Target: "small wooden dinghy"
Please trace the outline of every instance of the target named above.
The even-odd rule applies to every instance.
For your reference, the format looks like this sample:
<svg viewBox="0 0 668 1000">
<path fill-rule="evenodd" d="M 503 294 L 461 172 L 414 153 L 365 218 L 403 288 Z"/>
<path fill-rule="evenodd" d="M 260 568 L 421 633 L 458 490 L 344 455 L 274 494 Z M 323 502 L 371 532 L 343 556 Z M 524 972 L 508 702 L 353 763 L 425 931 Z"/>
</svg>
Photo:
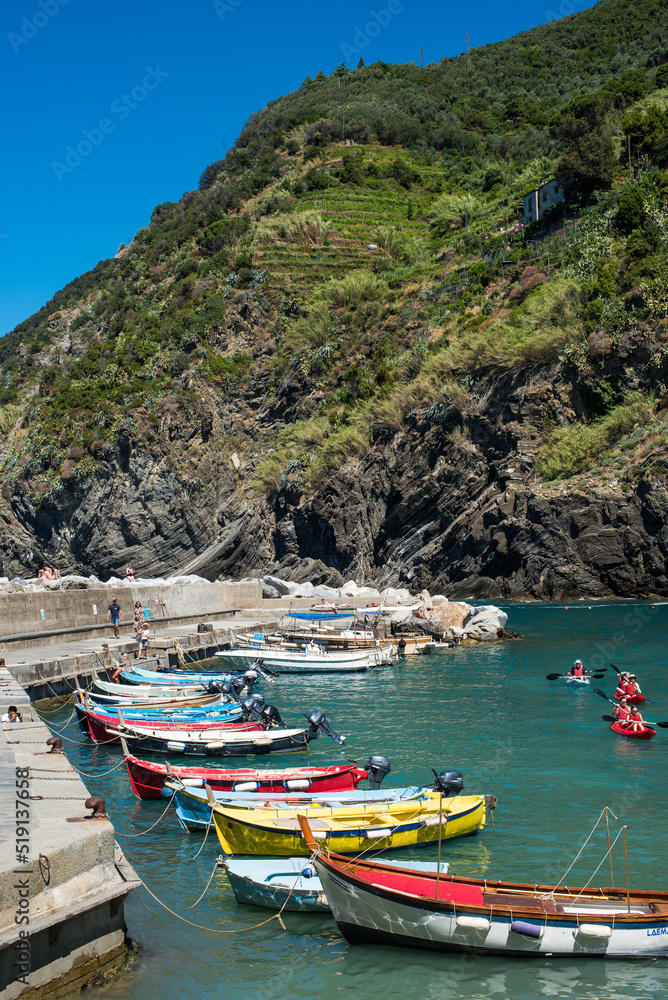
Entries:
<svg viewBox="0 0 668 1000">
<path fill-rule="evenodd" d="M 331 913 L 330 907 L 322 888 L 322 884 L 313 864 L 303 858 L 268 858 L 248 859 L 226 858 L 224 865 L 237 902 L 273 910 L 300 912 Z M 437 863 L 430 862 L 385 860 L 384 864 L 401 866 L 412 871 L 437 871 Z M 440 873 L 448 873 L 448 862 L 440 862 Z"/>
<path fill-rule="evenodd" d="M 217 804 L 213 809 L 213 819 L 220 844 L 224 854 L 266 855 L 286 857 L 309 855 L 310 849 L 303 838 L 298 818 L 300 813 L 308 814 L 314 836 L 322 843 L 342 854 L 357 854 L 368 849 L 383 850 L 421 846 L 445 839 L 474 835 L 484 827 L 486 819 L 485 798 L 481 795 L 444 797 L 436 792 L 428 792 L 418 799 L 386 803 L 357 804 L 350 806 L 323 806 L 264 808 L 246 808 Z"/>
<path fill-rule="evenodd" d="M 316 767 L 278 768 L 274 770 L 249 768 L 177 767 L 170 764 L 138 759 L 129 753 L 127 742 L 122 739 L 123 750 L 131 784 L 136 795 L 142 799 L 155 799 L 160 797 L 163 784 L 170 778 L 176 778 L 203 788 L 207 782 L 213 790 L 242 791 L 253 791 L 260 795 L 297 791 L 326 792 L 353 789 L 370 775 L 369 767 L 349 764 Z"/>
<path fill-rule="evenodd" d="M 349 858 L 328 851 L 305 816 L 299 817 L 307 849 L 315 854 L 314 863 L 335 919 L 344 937 L 352 944 L 382 944 L 447 952 L 458 951 L 470 954 L 530 956 L 590 956 L 632 958 L 668 956 L 668 892 L 638 891 L 610 888 L 591 889 L 464 878 L 395 868 L 384 863 Z"/>
</svg>

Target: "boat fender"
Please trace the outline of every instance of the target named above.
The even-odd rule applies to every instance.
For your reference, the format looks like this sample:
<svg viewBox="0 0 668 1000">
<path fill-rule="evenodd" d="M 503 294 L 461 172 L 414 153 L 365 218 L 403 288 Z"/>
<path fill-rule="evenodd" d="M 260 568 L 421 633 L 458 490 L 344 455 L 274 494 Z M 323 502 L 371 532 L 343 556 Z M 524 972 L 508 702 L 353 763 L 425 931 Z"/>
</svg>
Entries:
<svg viewBox="0 0 668 1000">
<path fill-rule="evenodd" d="M 238 783 L 233 786 L 233 791 L 238 792 L 253 792 L 257 791 L 260 787 L 260 783 L 255 781 L 250 781 L 248 782 L 244 782 Z"/>
<path fill-rule="evenodd" d="M 311 784 L 310 780 L 304 779 L 300 780 L 296 779 L 290 779 L 285 782 L 286 789 L 291 790 L 308 790 Z"/>
<path fill-rule="evenodd" d="M 462 773 L 457 770 L 444 770 L 438 773 L 432 768 L 435 778 L 434 791 L 439 792 L 445 796 L 450 797 L 458 795 L 464 788 L 464 782 Z"/>
<path fill-rule="evenodd" d="M 379 789 L 385 776 L 391 772 L 391 765 L 390 760 L 386 757 L 378 755 L 370 757 L 365 767 L 369 773 L 370 790 L 375 790 Z"/>
<path fill-rule="evenodd" d="M 367 839 L 378 839 L 390 837 L 393 832 L 391 828 L 376 828 L 374 829 L 368 828 L 363 831 L 363 836 Z"/>
<path fill-rule="evenodd" d="M 401 638 L 397 644 L 399 652 L 402 653 L 405 651 L 406 647 L 406 643 L 405 639 Z"/>
<path fill-rule="evenodd" d="M 214 741 L 205 743 L 208 750 L 221 749 L 226 745 L 224 741 Z"/>
<path fill-rule="evenodd" d="M 316 876 L 315 869 L 310 865 L 306 865 L 301 872 L 301 876 L 308 879 Z"/>
<path fill-rule="evenodd" d="M 545 930 L 544 926 L 534 924 L 520 920 L 515 920 L 511 922 L 510 930 L 515 933 L 526 936 L 539 939 L 543 937 Z"/>
<path fill-rule="evenodd" d="M 589 924 L 580 924 L 576 929 L 574 934 L 579 934 L 583 936 L 599 939 L 606 939 L 612 937 L 612 927 L 607 925 Z"/>
<path fill-rule="evenodd" d="M 310 731 L 317 736 L 321 731 L 328 736 L 335 742 L 341 745 L 345 742 L 345 737 L 335 732 L 332 728 L 323 712 L 319 709 L 314 709 L 306 717 L 309 723 Z"/>
<path fill-rule="evenodd" d="M 180 780 L 184 786 L 189 787 L 196 787 L 203 788 L 205 785 L 205 778 L 184 778 Z"/>
<path fill-rule="evenodd" d="M 168 750 L 173 750 L 183 752 L 185 749 L 186 744 L 181 742 L 168 741 L 166 745 Z"/>
<path fill-rule="evenodd" d="M 479 931 L 485 931 L 490 929 L 491 925 L 491 921 L 487 918 L 467 915 L 461 915 L 456 917 L 456 925 L 461 928 L 471 929 Z"/>
</svg>

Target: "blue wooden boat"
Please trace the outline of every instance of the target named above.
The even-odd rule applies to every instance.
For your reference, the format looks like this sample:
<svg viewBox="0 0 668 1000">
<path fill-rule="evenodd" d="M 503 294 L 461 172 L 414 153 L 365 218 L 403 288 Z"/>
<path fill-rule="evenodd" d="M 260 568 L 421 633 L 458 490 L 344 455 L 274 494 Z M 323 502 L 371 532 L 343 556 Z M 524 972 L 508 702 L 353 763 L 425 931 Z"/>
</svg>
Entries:
<svg viewBox="0 0 668 1000">
<path fill-rule="evenodd" d="M 322 913 L 330 913 L 330 907 L 322 888 L 322 884 L 312 863 L 304 858 L 257 858 L 251 859 L 225 858 L 224 865 L 237 902 L 261 907 L 266 909 Z M 402 868 L 435 873 L 439 866 L 434 862 L 427 862 L 385 859 L 382 863 L 398 865 Z M 448 862 L 440 862 L 441 874 L 448 872 Z"/>
<path fill-rule="evenodd" d="M 339 792 L 309 794 L 304 792 L 288 792 L 284 794 L 259 795 L 255 793 L 227 791 L 214 791 L 200 779 L 165 782 L 161 793 L 163 797 L 174 796 L 177 816 L 182 827 L 188 831 L 204 831 L 211 823 L 211 809 L 214 804 L 229 805 L 253 808 L 286 806 L 295 807 L 317 804 L 339 806 L 370 802 L 391 803 L 422 798 L 430 788 L 426 786 L 411 786 L 403 788 L 366 790 L 356 789 Z"/>
<path fill-rule="evenodd" d="M 211 682 L 222 683 L 231 681 L 234 677 L 234 673 L 228 672 L 224 673 L 216 672 L 197 673 L 188 671 L 149 671 L 134 665 L 130 668 L 124 669 L 121 675 L 124 682 L 133 685 L 153 685 L 161 687 L 181 687 L 193 685 L 206 686 Z"/>
</svg>

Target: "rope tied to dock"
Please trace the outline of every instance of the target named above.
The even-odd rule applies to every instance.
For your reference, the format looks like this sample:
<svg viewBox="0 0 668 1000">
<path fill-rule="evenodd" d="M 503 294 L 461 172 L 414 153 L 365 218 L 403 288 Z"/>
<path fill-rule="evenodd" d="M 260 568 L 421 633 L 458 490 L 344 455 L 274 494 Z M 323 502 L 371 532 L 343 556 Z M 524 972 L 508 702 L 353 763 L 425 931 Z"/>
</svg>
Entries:
<svg viewBox="0 0 668 1000">
<path fill-rule="evenodd" d="M 115 829 L 116 834 L 123 837 L 130 838 L 134 838 L 142 836 L 154 829 L 166 814 L 173 802 L 173 796 L 168 802 L 166 808 L 156 822 L 151 826 L 145 830 L 139 833 L 129 834 L 131 833 L 123 833 Z"/>
<path fill-rule="evenodd" d="M 191 921 L 174 911 L 159 899 L 148 887 L 144 881 L 140 879 L 142 886 L 157 903 L 178 919 L 198 929 L 215 934 L 231 934 L 246 933 L 251 930 L 264 926 L 274 920 L 278 920 L 283 930 L 287 930 L 281 917 L 291 897 L 301 875 L 300 870 L 280 910 L 263 921 L 249 927 L 226 929 L 211 928 Z M 218 864 L 216 862 L 205 891 L 197 902 L 201 900 L 208 889 Z M 137 888 L 134 890 L 141 902 L 150 912 L 154 912 L 140 898 Z M 304 862 L 304 867 L 315 859 L 315 853 Z"/>
</svg>

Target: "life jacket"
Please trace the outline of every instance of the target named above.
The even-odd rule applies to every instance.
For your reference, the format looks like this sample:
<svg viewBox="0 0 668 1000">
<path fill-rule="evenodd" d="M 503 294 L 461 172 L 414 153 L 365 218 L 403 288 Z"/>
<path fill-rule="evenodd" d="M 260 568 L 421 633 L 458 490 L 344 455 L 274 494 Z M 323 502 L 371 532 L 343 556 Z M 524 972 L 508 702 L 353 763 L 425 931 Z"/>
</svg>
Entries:
<svg viewBox="0 0 668 1000">
<path fill-rule="evenodd" d="M 617 721 L 621 722 L 627 720 L 629 716 L 629 709 L 625 707 L 621 706 L 617 706 L 615 710 L 615 716 Z"/>
<path fill-rule="evenodd" d="M 627 696 L 634 696 L 636 693 L 636 687 L 634 683 L 627 680 L 622 683 L 622 687 L 624 691 Z"/>
<path fill-rule="evenodd" d="M 630 711 L 628 716 L 627 721 L 632 724 L 634 723 L 639 724 L 644 726 L 644 721 L 640 713 L 633 715 Z"/>
<path fill-rule="evenodd" d="M 582 665 L 576 666 L 575 664 L 572 669 L 572 676 L 579 677 L 584 676 L 584 669 Z"/>
</svg>

